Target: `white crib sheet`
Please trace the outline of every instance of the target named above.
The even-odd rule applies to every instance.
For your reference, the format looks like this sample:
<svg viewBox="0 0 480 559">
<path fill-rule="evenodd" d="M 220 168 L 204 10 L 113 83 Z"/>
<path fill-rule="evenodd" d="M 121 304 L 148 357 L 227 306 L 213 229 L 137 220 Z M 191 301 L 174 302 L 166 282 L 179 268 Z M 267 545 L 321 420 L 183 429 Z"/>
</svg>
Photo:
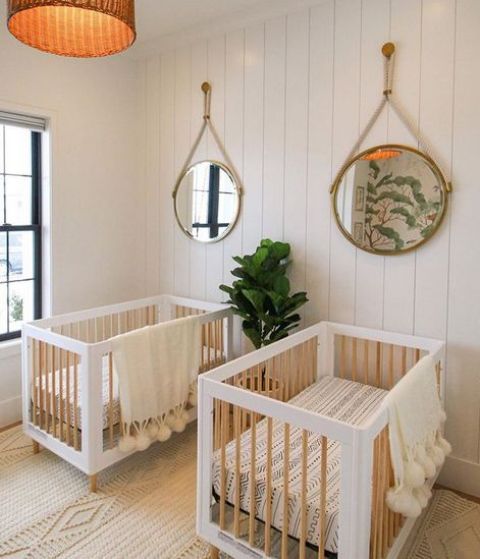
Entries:
<svg viewBox="0 0 480 559">
<path fill-rule="evenodd" d="M 107 429 L 109 425 L 110 409 L 108 358 L 105 356 L 103 360 L 102 385 L 102 423 L 103 429 Z M 55 396 L 53 399 L 53 392 L 52 373 L 48 373 L 48 400 L 43 401 L 43 410 L 52 409 L 52 401 L 55 400 L 56 412 L 56 417 L 59 418 L 61 400 L 60 395 L 60 380 L 59 373 L 57 370 L 55 380 Z M 69 391 L 70 408 L 68 415 L 64 407 L 63 412 L 64 422 L 70 421 L 70 425 L 73 427 L 75 423 L 74 418 L 74 381 L 73 366 L 70 366 Z M 117 377 L 114 370 L 113 377 L 113 398 L 112 403 L 113 425 L 119 424 L 120 418 L 120 408 Z M 81 373 L 80 364 L 78 370 L 77 403 L 77 424 L 80 430 L 82 426 L 81 401 L 81 385 L 80 381 Z M 223 360 L 218 358 L 218 351 L 210 347 L 210 365 L 212 369 L 215 364 L 219 365 Z M 67 371 L 64 367 L 62 374 L 63 398 L 66 399 L 67 393 Z M 203 352 L 203 362 L 208 364 L 209 348 L 204 345 Z M 46 379 L 47 375 L 45 375 L 42 383 L 44 387 L 47 385 Z M 38 376 L 34 384 L 38 387 L 39 381 Z"/>
<path fill-rule="evenodd" d="M 325 376 L 289 401 L 296 406 L 359 426 L 368 419 L 379 406 L 387 392 L 381 389 L 342 379 Z M 326 550 L 335 554 L 338 550 L 338 526 L 340 479 L 341 445 L 329 439 L 327 451 L 327 461 Z M 320 437 L 310 434 L 308 444 L 307 541 L 318 548 L 319 538 L 319 523 L 321 491 L 320 477 L 321 467 L 321 456 Z M 300 539 L 302 464 L 302 430 L 291 427 L 290 437 L 289 492 L 289 536 Z M 273 420 L 272 470 L 272 525 L 281 531 L 283 524 L 283 511 L 284 423 Z M 262 419 L 257 425 L 256 434 L 256 501 L 255 516 L 264 521 L 266 513 L 266 420 Z M 250 465 L 251 431 L 247 430 L 241 437 L 240 496 L 240 508 L 246 512 L 250 512 Z M 233 505 L 235 496 L 235 457 L 236 443 L 234 439 L 226 447 L 226 501 Z M 221 471 L 218 450 L 214 456 L 212 471 L 213 486 L 216 494 L 220 495 Z"/>
</svg>

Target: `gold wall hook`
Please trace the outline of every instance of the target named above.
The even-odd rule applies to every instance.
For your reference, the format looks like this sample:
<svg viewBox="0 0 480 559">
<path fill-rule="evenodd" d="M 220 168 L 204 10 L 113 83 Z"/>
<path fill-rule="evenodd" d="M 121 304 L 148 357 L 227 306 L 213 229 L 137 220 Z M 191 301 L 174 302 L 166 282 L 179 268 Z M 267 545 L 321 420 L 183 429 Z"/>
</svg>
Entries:
<svg viewBox="0 0 480 559">
<path fill-rule="evenodd" d="M 205 121 L 206 120 L 210 119 L 211 94 L 211 86 L 209 82 L 205 81 L 206 82 L 203 82 L 201 86 L 201 90 L 203 91 L 205 97 L 204 102 L 204 113 L 203 117 Z"/>
<path fill-rule="evenodd" d="M 390 59 L 392 55 L 393 55 L 395 51 L 395 47 L 394 43 L 390 42 L 386 42 L 382 47 L 382 54 L 388 59 Z"/>
</svg>

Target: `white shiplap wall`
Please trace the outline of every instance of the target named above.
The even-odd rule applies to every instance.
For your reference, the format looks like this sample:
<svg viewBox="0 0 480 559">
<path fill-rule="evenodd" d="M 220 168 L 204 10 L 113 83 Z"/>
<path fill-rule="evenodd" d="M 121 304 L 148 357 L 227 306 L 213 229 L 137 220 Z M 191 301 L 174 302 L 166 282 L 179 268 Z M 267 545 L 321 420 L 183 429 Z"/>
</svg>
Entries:
<svg viewBox="0 0 480 559">
<path fill-rule="evenodd" d="M 163 291 L 216 300 L 222 298 L 217 284 L 230 281 L 231 255 L 252 251 L 263 236 L 290 241 L 295 262 L 291 275 L 294 289 L 306 289 L 311 299 L 305 314 L 305 323 L 326 319 L 448 339 L 448 434 L 454 444 L 454 456 L 447 467 L 445 481 L 462 486 L 455 473 L 463 469 L 466 489 L 480 481 L 480 393 L 480 252 L 477 235 L 480 195 L 476 168 L 480 143 L 480 63 L 480 1 L 471 0 L 328 0 L 306 9 L 212 37 L 151 58 L 143 63 L 146 176 L 150 195 L 147 216 L 147 279 L 150 292 Z M 453 174 L 454 188 L 449 214 L 438 234 L 417 252 L 386 258 L 358 251 L 344 240 L 332 219 L 328 190 L 333 177 L 378 102 L 382 89 L 382 60 L 378 48 L 388 39 L 397 44 L 394 90 L 434 147 L 446 171 Z M 246 186 L 240 224 L 224 242 L 205 246 L 188 241 L 174 223 L 171 194 L 175 178 L 201 122 L 202 96 L 199 85 L 207 78 L 213 85 L 212 117 Z M 391 141 L 412 144 L 413 139 L 392 113 L 387 111 L 373 129 L 365 145 Z M 199 148 L 198 159 L 220 157 L 212 139 L 208 137 Z"/>
</svg>

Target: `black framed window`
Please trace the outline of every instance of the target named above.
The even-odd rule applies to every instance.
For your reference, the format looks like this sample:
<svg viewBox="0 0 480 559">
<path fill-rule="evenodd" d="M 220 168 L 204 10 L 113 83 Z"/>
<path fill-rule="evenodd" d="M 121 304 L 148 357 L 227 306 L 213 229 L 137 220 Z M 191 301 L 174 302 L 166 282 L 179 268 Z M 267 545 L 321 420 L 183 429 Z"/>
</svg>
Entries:
<svg viewBox="0 0 480 559">
<path fill-rule="evenodd" d="M 201 240 L 216 239 L 230 224 L 230 217 L 233 211 L 232 208 L 235 201 L 235 194 L 232 189 L 231 181 L 227 174 L 216 164 L 212 164 L 208 162 L 203 162 L 204 171 L 197 171 L 200 175 L 193 188 L 194 200 L 194 204 L 192 230 L 194 237 Z M 203 164 L 197 164 L 199 168 Z"/>
<path fill-rule="evenodd" d="M 17 126 L 0 125 L 0 341 L 20 336 L 22 323 L 41 317 L 41 133 Z"/>
</svg>

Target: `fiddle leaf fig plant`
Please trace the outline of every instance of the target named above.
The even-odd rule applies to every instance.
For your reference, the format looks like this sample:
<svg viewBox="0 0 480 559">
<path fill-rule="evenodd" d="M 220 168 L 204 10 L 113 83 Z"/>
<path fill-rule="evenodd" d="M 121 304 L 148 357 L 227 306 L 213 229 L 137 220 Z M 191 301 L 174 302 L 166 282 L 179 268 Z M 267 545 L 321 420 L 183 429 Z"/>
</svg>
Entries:
<svg viewBox="0 0 480 559">
<path fill-rule="evenodd" d="M 301 291 L 290 296 L 290 282 L 286 276 L 286 272 L 289 265 L 290 244 L 281 242 L 274 242 L 269 239 L 263 239 L 253 255 L 235 256 L 234 260 L 239 266 L 230 272 L 236 279 L 231 286 L 220 285 L 220 289 L 229 295 L 229 301 L 235 314 L 239 315 L 243 319 L 242 326 L 244 333 L 251 341 L 256 349 L 287 337 L 290 331 L 297 327 L 301 318 L 296 311 L 308 301 L 306 293 Z"/>
</svg>

